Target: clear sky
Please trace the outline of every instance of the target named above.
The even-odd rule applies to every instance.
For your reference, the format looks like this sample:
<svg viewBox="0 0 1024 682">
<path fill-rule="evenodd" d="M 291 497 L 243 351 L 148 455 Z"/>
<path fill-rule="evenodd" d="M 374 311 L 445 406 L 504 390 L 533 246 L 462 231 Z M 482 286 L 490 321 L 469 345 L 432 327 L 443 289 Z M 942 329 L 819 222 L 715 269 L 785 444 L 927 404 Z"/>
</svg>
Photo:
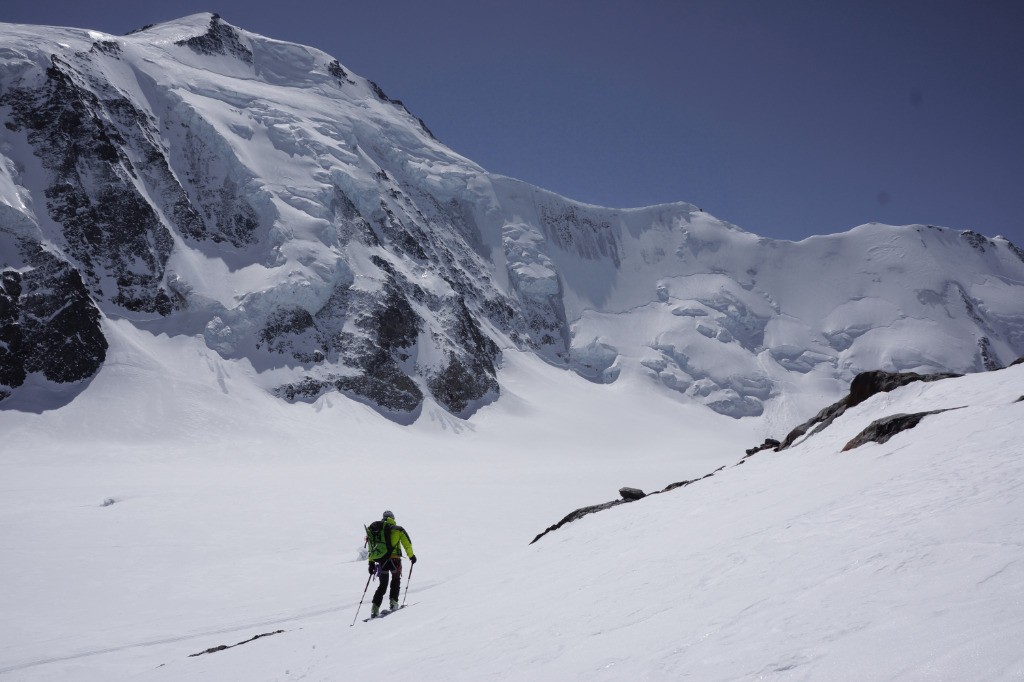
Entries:
<svg viewBox="0 0 1024 682">
<path fill-rule="evenodd" d="M 841 231 L 865 222 L 928 223 L 1005 236 L 1024 247 L 1024 0 L 710 0 L 703 2 L 656 0 L 388 0 L 364 2 L 305 0 L 171 0 L 166 2 L 53 0 L 11 1 L 0 4 L 0 21 L 85 27 L 120 34 L 138 27 L 202 11 L 217 11 L 230 23 L 264 35 L 314 46 L 334 55 L 350 70 L 378 82 L 391 97 L 402 100 L 444 143 L 493 172 L 513 176 L 581 201 L 618 208 L 685 200 L 759 235 L 790 239 Z"/>
</svg>

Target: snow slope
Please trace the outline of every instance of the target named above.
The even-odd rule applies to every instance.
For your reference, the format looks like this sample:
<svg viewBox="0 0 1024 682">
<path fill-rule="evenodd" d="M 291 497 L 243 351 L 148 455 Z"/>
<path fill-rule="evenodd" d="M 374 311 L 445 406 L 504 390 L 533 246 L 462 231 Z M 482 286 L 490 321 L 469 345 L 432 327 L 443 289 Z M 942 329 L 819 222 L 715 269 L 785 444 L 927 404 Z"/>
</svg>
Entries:
<svg viewBox="0 0 1024 682">
<path fill-rule="evenodd" d="M 622 484 L 654 489 L 670 478 L 696 476 L 723 464 L 760 435 L 755 426 L 663 400 L 640 381 L 601 387 L 515 351 L 506 354 L 502 376 L 507 395 L 466 422 L 433 405 L 414 425 L 404 427 L 382 419 L 370 408 L 335 395 L 293 405 L 274 399 L 249 381 L 243 370 L 206 347 L 201 338 L 151 336 L 124 320 L 110 325 L 111 357 L 86 391 L 64 408 L 31 415 L 1 411 L 0 506 L 0 581 L 7 586 L 0 597 L 0 669 L 15 679 L 125 677 L 136 663 L 210 647 L 207 638 L 244 634 L 254 624 L 307 618 L 323 611 L 347 618 L 366 576 L 359 557 L 364 525 L 389 507 L 409 529 L 423 561 L 417 583 L 430 586 L 461 574 L 468 553 L 483 566 L 522 548 L 536 532 L 569 509 L 614 497 Z M 467 547 L 463 524 L 486 524 L 489 541 Z M 79 656 L 113 648 L 122 653 Z M 71 657 L 55 665 L 35 663 Z"/>
<path fill-rule="evenodd" d="M 698 407 L 669 412 L 642 387 L 569 382 L 529 355 L 512 354 L 502 376 L 516 397 L 487 407 L 467 425 L 438 409 L 433 420 L 383 429 L 373 412 L 325 397 L 309 408 L 282 405 L 225 375 L 226 397 L 193 393 L 186 378 L 200 363 L 216 374 L 215 360 L 197 341 L 162 340 L 179 346 L 181 377 L 172 404 L 129 410 L 124 428 L 108 429 L 104 438 L 74 432 L 85 412 L 106 410 L 88 391 L 71 405 L 83 412 L 65 423 L 58 412 L 43 413 L 30 433 L 5 429 L 18 449 L 2 461 L 3 594 L 0 675 L 20 680 L 199 679 L 222 680 L 355 679 L 379 673 L 384 646 L 389 670 L 421 679 L 1018 679 L 1024 674 L 1023 615 L 1024 448 L 1020 436 L 1024 366 L 897 389 L 851 408 L 829 428 L 781 453 L 764 452 L 691 486 L 585 517 L 528 546 L 529 538 L 574 507 L 613 498 L 619 484 L 651 489 L 737 462 L 754 436 L 726 417 L 718 429 Z M 410 529 L 418 557 L 408 599 L 415 606 L 382 622 L 351 625 L 365 578 L 360 525 L 386 506 Z M 840 452 L 850 439 L 877 417 L 955 407 L 886 442 Z M 177 434 L 157 443 L 131 425 L 139 417 L 162 423 L 216 411 L 227 432 L 184 421 Z M 128 391 L 153 388 L 140 367 L 107 368 Z M 280 629 L 286 632 L 198 658 L 188 655 Z"/>
<path fill-rule="evenodd" d="M 380 664 L 373 645 L 383 640 L 395 671 L 413 671 L 418 679 L 753 679 L 1020 679 L 1024 674 L 1022 599 L 1024 595 L 1024 506 L 1020 494 L 1024 476 L 1024 447 L 1020 442 L 1022 367 L 1000 373 L 902 389 L 859 407 L 813 441 L 786 453 L 764 455 L 690 488 L 588 517 L 495 565 L 471 569 L 450 584 L 413 593 L 417 608 L 349 636 L 340 617 L 257 646 L 264 651 L 241 650 L 166 667 L 152 677 L 162 680 L 192 674 L 273 679 L 281 668 L 314 677 L 339 679 L 373 674 Z M 917 429 L 887 443 L 840 454 L 841 446 L 871 419 L 894 413 L 964 406 L 959 410 L 926 419 Z"/>
</svg>

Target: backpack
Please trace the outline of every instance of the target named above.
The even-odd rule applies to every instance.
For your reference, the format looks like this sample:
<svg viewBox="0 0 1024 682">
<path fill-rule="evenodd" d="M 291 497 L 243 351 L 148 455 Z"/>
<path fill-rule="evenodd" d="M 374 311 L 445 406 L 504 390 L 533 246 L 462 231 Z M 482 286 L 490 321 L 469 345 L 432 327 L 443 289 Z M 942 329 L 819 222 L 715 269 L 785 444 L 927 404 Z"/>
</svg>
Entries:
<svg viewBox="0 0 1024 682">
<path fill-rule="evenodd" d="M 366 531 L 366 540 L 368 552 L 367 557 L 369 561 L 376 561 L 382 558 L 390 557 L 392 555 L 391 530 L 381 519 L 363 527 Z"/>
</svg>

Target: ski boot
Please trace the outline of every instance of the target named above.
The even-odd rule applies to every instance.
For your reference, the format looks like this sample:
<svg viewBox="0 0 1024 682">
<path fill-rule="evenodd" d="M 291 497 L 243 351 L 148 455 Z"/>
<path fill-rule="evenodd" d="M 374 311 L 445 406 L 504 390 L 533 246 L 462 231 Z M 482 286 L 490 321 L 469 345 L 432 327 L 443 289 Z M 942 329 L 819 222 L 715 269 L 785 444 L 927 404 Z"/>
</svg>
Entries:
<svg viewBox="0 0 1024 682">
<path fill-rule="evenodd" d="M 390 600 L 390 611 L 393 611 L 398 610 L 399 606 L 399 601 L 397 600 Z"/>
<path fill-rule="evenodd" d="M 379 616 L 380 610 L 380 605 L 375 603 L 371 604 L 371 612 L 370 617 L 375 618 Z"/>
</svg>

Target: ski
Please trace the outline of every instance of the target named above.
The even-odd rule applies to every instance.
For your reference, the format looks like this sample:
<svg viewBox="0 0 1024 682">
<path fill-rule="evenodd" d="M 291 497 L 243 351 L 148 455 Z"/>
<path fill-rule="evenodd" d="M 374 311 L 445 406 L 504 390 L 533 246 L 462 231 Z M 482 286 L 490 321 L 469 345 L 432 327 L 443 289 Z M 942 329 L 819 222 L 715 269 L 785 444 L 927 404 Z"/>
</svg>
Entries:
<svg viewBox="0 0 1024 682">
<path fill-rule="evenodd" d="M 378 620 L 396 612 L 400 610 L 411 606 L 415 604 L 406 604 L 402 605 L 395 609 L 384 610 L 379 613 L 377 617 L 370 617 L 363 620 L 364 623 L 369 622 L 372 620 Z"/>
</svg>

